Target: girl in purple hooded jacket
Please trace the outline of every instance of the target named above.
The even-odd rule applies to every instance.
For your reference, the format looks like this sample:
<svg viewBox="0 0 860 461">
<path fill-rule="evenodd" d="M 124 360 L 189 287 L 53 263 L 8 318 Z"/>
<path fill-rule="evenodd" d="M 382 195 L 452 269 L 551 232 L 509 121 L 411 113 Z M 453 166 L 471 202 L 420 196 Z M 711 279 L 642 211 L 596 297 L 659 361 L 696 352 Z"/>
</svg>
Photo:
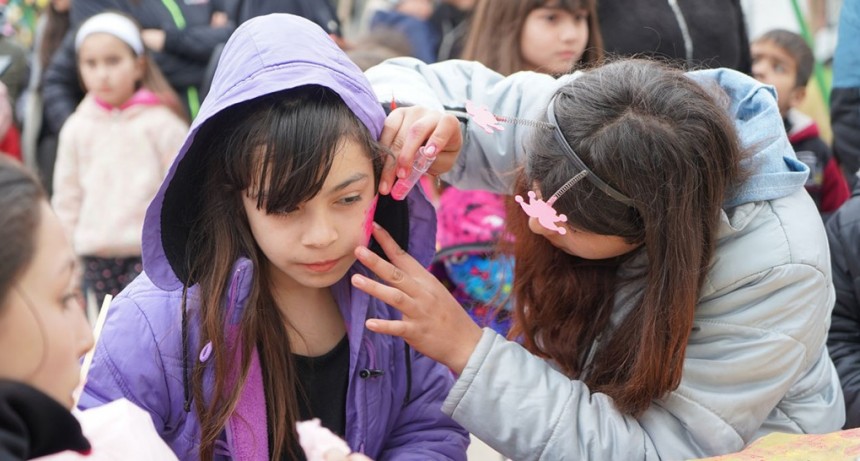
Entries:
<svg viewBox="0 0 860 461">
<path fill-rule="evenodd" d="M 123 396 L 149 412 L 160 434 L 181 459 L 300 460 L 294 422 L 315 417 L 346 440 L 352 449 L 378 460 L 465 459 L 466 432 L 440 411 L 453 380 L 449 370 L 409 348 L 401 339 L 373 333 L 363 327 L 367 318 L 398 319 L 400 313 L 349 285 L 352 274 L 373 275 L 353 257 L 354 248 L 367 242 L 373 220 L 392 233 L 414 258 L 428 265 L 434 253 L 435 214 L 418 187 L 401 203 L 376 195 L 385 154 L 377 142 L 385 116 L 364 76 L 317 25 L 293 15 L 271 15 L 250 20 L 236 31 L 224 49 L 211 89 L 174 164 L 148 210 L 143 233 L 143 274 L 115 299 L 97 346 L 79 406 L 94 407 Z"/>
</svg>

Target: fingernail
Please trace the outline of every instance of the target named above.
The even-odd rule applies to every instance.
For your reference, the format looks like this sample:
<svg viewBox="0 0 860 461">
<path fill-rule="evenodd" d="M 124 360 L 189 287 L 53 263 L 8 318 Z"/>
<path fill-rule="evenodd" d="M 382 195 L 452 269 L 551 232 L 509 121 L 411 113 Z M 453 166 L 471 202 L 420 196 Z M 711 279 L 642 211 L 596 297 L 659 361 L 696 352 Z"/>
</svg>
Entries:
<svg viewBox="0 0 860 461">
<path fill-rule="evenodd" d="M 379 324 L 376 320 L 370 319 L 366 321 L 366 327 L 368 327 L 370 329 L 374 329 L 378 327 L 380 325 Z"/>
<path fill-rule="evenodd" d="M 426 155 L 430 155 L 431 156 L 435 154 L 437 149 L 435 145 L 429 144 L 431 145 L 426 146 L 424 152 Z"/>
<path fill-rule="evenodd" d="M 357 250 L 357 256 L 361 258 L 363 258 L 369 256 L 369 252 L 367 248 L 365 247 L 358 247 Z"/>
<path fill-rule="evenodd" d="M 399 167 L 396 173 L 399 178 L 405 178 L 407 175 L 406 169 L 402 167 Z"/>
<path fill-rule="evenodd" d="M 381 180 L 379 186 L 379 191 L 382 192 L 386 193 L 390 190 L 388 190 L 388 185 L 387 181 L 383 180 Z"/>
<path fill-rule="evenodd" d="M 366 283 L 364 279 L 361 275 L 355 274 L 352 278 L 352 283 L 357 286 L 362 286 Z"/>
<path fill-rule="evenodd" d="M 372 225 L 375 230 L 382 230 L 382 228 L 378 223 L 374 221 L 373 223 L 372 221 Z"/>
</svg>

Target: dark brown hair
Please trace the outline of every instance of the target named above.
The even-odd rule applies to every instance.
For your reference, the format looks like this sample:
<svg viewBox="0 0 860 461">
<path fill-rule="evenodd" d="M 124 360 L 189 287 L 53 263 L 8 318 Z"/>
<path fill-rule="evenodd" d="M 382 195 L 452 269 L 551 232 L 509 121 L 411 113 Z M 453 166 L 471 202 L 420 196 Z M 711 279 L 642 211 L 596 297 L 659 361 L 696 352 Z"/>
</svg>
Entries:
<svg viewBox="0 0 860 461">
<path fill-rule="evenodd" d="M 27 268 L 31 262 L 35 252 L 35 239 L 36 231 L 41 221 L 41 211 L 40 202 L 47 198 L 38 180 L 20 164 L 1 154 L 0 155 L 0 243 L 0 304 L 0 309 L 4 305 L 10 289 L 16 280 Z"/>
<path fill-rule="evenodd" d="M 624 238 L 627 242 L 643 244 L 640 249 L 611 260 L 584 260 L 561 251 L 528 229 L 528 217 L 520 210 L 510 209 L 507 225 L 515 237 L 515 326 L 511 336 L 521 335 L 525 346 L 534 353 L 555 360 L 567 375 L 584 381 L 592 392 L 602 392 L 612 397 L 621 412 L 638 416 L 656 399 L 679 386 L 686 347 L 701 287 L 713 255 L 721 208 L 727 189 L 742 178 L 739 163 L 743 155 L 731 120 L 714 95 L 680 72 L 649 61 L 625 60 L 590 71 L 560 88 L 554 101 L 555 114 L 564 137 L 585 164 L 601 179 L 634 201 L 632 208 L 609 197 L 588 180 L 581 180 L 555 202 L 555 208 L 568 216 L 568 223 L 587 232 Z M 552 135 L 540 132 L 528 143 L 529 161 L 518 177 L 517 192 L 523 196 L 536 185 L 547 198 L 580 171 Z M 645 267 L 628 274 L 641 258 Z M 627 313 L 620 319 L 609 319 L 620 310 Z M 619 272 L 623 262 L 637 261 Z"/>
<path fill-rule="evenodd" d="M 46 18 L 44 33 L 38 53 L 38 58 L 43 74 L 54 54 L 60 46 L 64 38 L 70 27 L 70 22 L 69 11 L 63 12 L 58 12 L 50 1 L 44 13 Z"/>
<path fill-rule="evenodd" d="M 292 209 L 315 196 L 323 185 L 340 146 L 345 139 L 351 139 L 364 148 L 373 163 L 377 183 L 384 160 L 382 148 L 336 93 L 326 88 L 312 85 L 263 96 L 226 109 L 204 123 L 187 155 L 204 156 L 201 215 L 189 235 L 188 267 L 191 278 L 199 284 L 201 345 L 211 340 L 214 362 L 214 385 L 208 401 L 203 388 L 204 365 L 197 363 L 192 378 L 193 397 L 201 426 L 200 458 L 205 460 L 212 459 L 215 442 L 234 410 L 241 389 L 247 377 L 253 348 L 258 347 L 263 374 L 268 420 L 273 442 L 270 459 L 279 460 L 284 452 L 296 457 L 292 451 L 296 444 L 295 423 L 298 417 L 295 371 L 284 318 L 275 303 L 267 273 L 268 262 L 252 235 L 242 203 L 242 194 L 250 188 L 250 196 L 258 198 L 258 208 L 269 213 Z M 232 266 L 240 256 L 248 257 L 254 264 L 254 281 L 240 322 L 237 343 L 225 342 L 225 313 L 222 306 L 227 293 Z M 240 369 L 238 382 L 231 382 L 228 377 L 234 369 Z"/>
<path fill-rule="evenodd" d="M 160 101 L 173 112 L 184 121 L 188 122 L 189 118 L 178 96 L 161 71 L 159 67 L 146 48 L 141 55 L 137 55 L 135 51 L 128 45 L 129 51 L 137 58 L 142 59 L 144 71 L 139 86 L 147 89 L 157 95 Z M 135 24 L 140 32 L 140 26 L 136 19 L 125 13 L 114 11 L 110 11 L 110 13 L 118 14 L 127 18 Z M 78 70 L 79 81 L 82 89 L 86 92 L 83 81 L 80 77 L 80 70 Z"/>
<path fill-rule="evenodd" d="M 786 52 L 795 61 L 796 69 L 795 83 L 796 87 L 805 87 L 808 83 L 813 71 L 815 60 L 812 50 L 803 37 L 796 33 L 782 29 L 775 29 L 767 32 L 754 41 L 754 43 L 767 42 L 771 42 Z"/>
<path fill-rule="evenodd" d="M 469 31 L 461 59 L 475 60 L 504 75 L 508 75 L 526 68 L 520 49 L 520 39 L 525 21 L 530 12 L 538 8 L 549 7 L 559 8 L 574 12 L 585 9 L 588 13 L 589 38 L 584 52 L 580 60 L 580 64 L 593 65 L 599 63 L 603 56 L 603 43 L 597 16 L 596 0 L 478 0 L 470 20 Z"/>
</svg>

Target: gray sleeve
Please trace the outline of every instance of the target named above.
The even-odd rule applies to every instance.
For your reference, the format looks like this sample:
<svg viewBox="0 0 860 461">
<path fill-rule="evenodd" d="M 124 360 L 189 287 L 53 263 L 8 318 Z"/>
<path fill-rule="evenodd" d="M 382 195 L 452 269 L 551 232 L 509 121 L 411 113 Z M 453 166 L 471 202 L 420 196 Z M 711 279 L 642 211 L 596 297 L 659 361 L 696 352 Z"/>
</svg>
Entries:
<svg viewBox="0 0 860 461">
<path fill-rule="evenodd" d="M 464 144 L 455 166 L 442 178 L 461 189 L 483 189 L 501 193 L 510 193 L 515 170 L 525 155 L 522 147 L 535 130 L 527 125 L 503 123 L 503 130 L 489 134 L 465 117 L 465 102 L 469 100 L 486 107 L 497 116 L 527 119 L 540 119 L 550 98 L 559 86 L 570 80 L 570 76 L 557 80 L 547 75 L 530 72 L 521 72 L 505 77 L 476 62 L 453 60 L 429 65 L 412 58 L 396 58 L 369 69 L 366 73 L 380 101 L 386 103 L 395 100 L 401 105 L 418 105 L 453 112 L 463 120 Z"/>
</svg>

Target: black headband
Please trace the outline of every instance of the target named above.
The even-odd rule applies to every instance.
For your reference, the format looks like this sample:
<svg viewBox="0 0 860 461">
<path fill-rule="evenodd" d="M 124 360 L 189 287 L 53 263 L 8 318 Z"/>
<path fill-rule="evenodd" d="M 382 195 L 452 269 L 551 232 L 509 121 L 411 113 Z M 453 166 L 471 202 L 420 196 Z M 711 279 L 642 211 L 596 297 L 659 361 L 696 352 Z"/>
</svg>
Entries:
<svg viewBox="0 0 860 461">
<path fill-rule="evenodd" d="M 547 109 L 547 118 L 553 129 L 556 140 L 562 147 L 577 167 L 586 172 L 585 178 L 610 197 L 630 207 L 635 207 L 634 200 L 621 193 L 606 183 L 591 171 L 574 151 L 563 135 L 554 114 L 554 105 L 558 95 L 555 95 L 550 102 Z M 553 195 L 562 195 L 557 193 Z"/>
</svg>

